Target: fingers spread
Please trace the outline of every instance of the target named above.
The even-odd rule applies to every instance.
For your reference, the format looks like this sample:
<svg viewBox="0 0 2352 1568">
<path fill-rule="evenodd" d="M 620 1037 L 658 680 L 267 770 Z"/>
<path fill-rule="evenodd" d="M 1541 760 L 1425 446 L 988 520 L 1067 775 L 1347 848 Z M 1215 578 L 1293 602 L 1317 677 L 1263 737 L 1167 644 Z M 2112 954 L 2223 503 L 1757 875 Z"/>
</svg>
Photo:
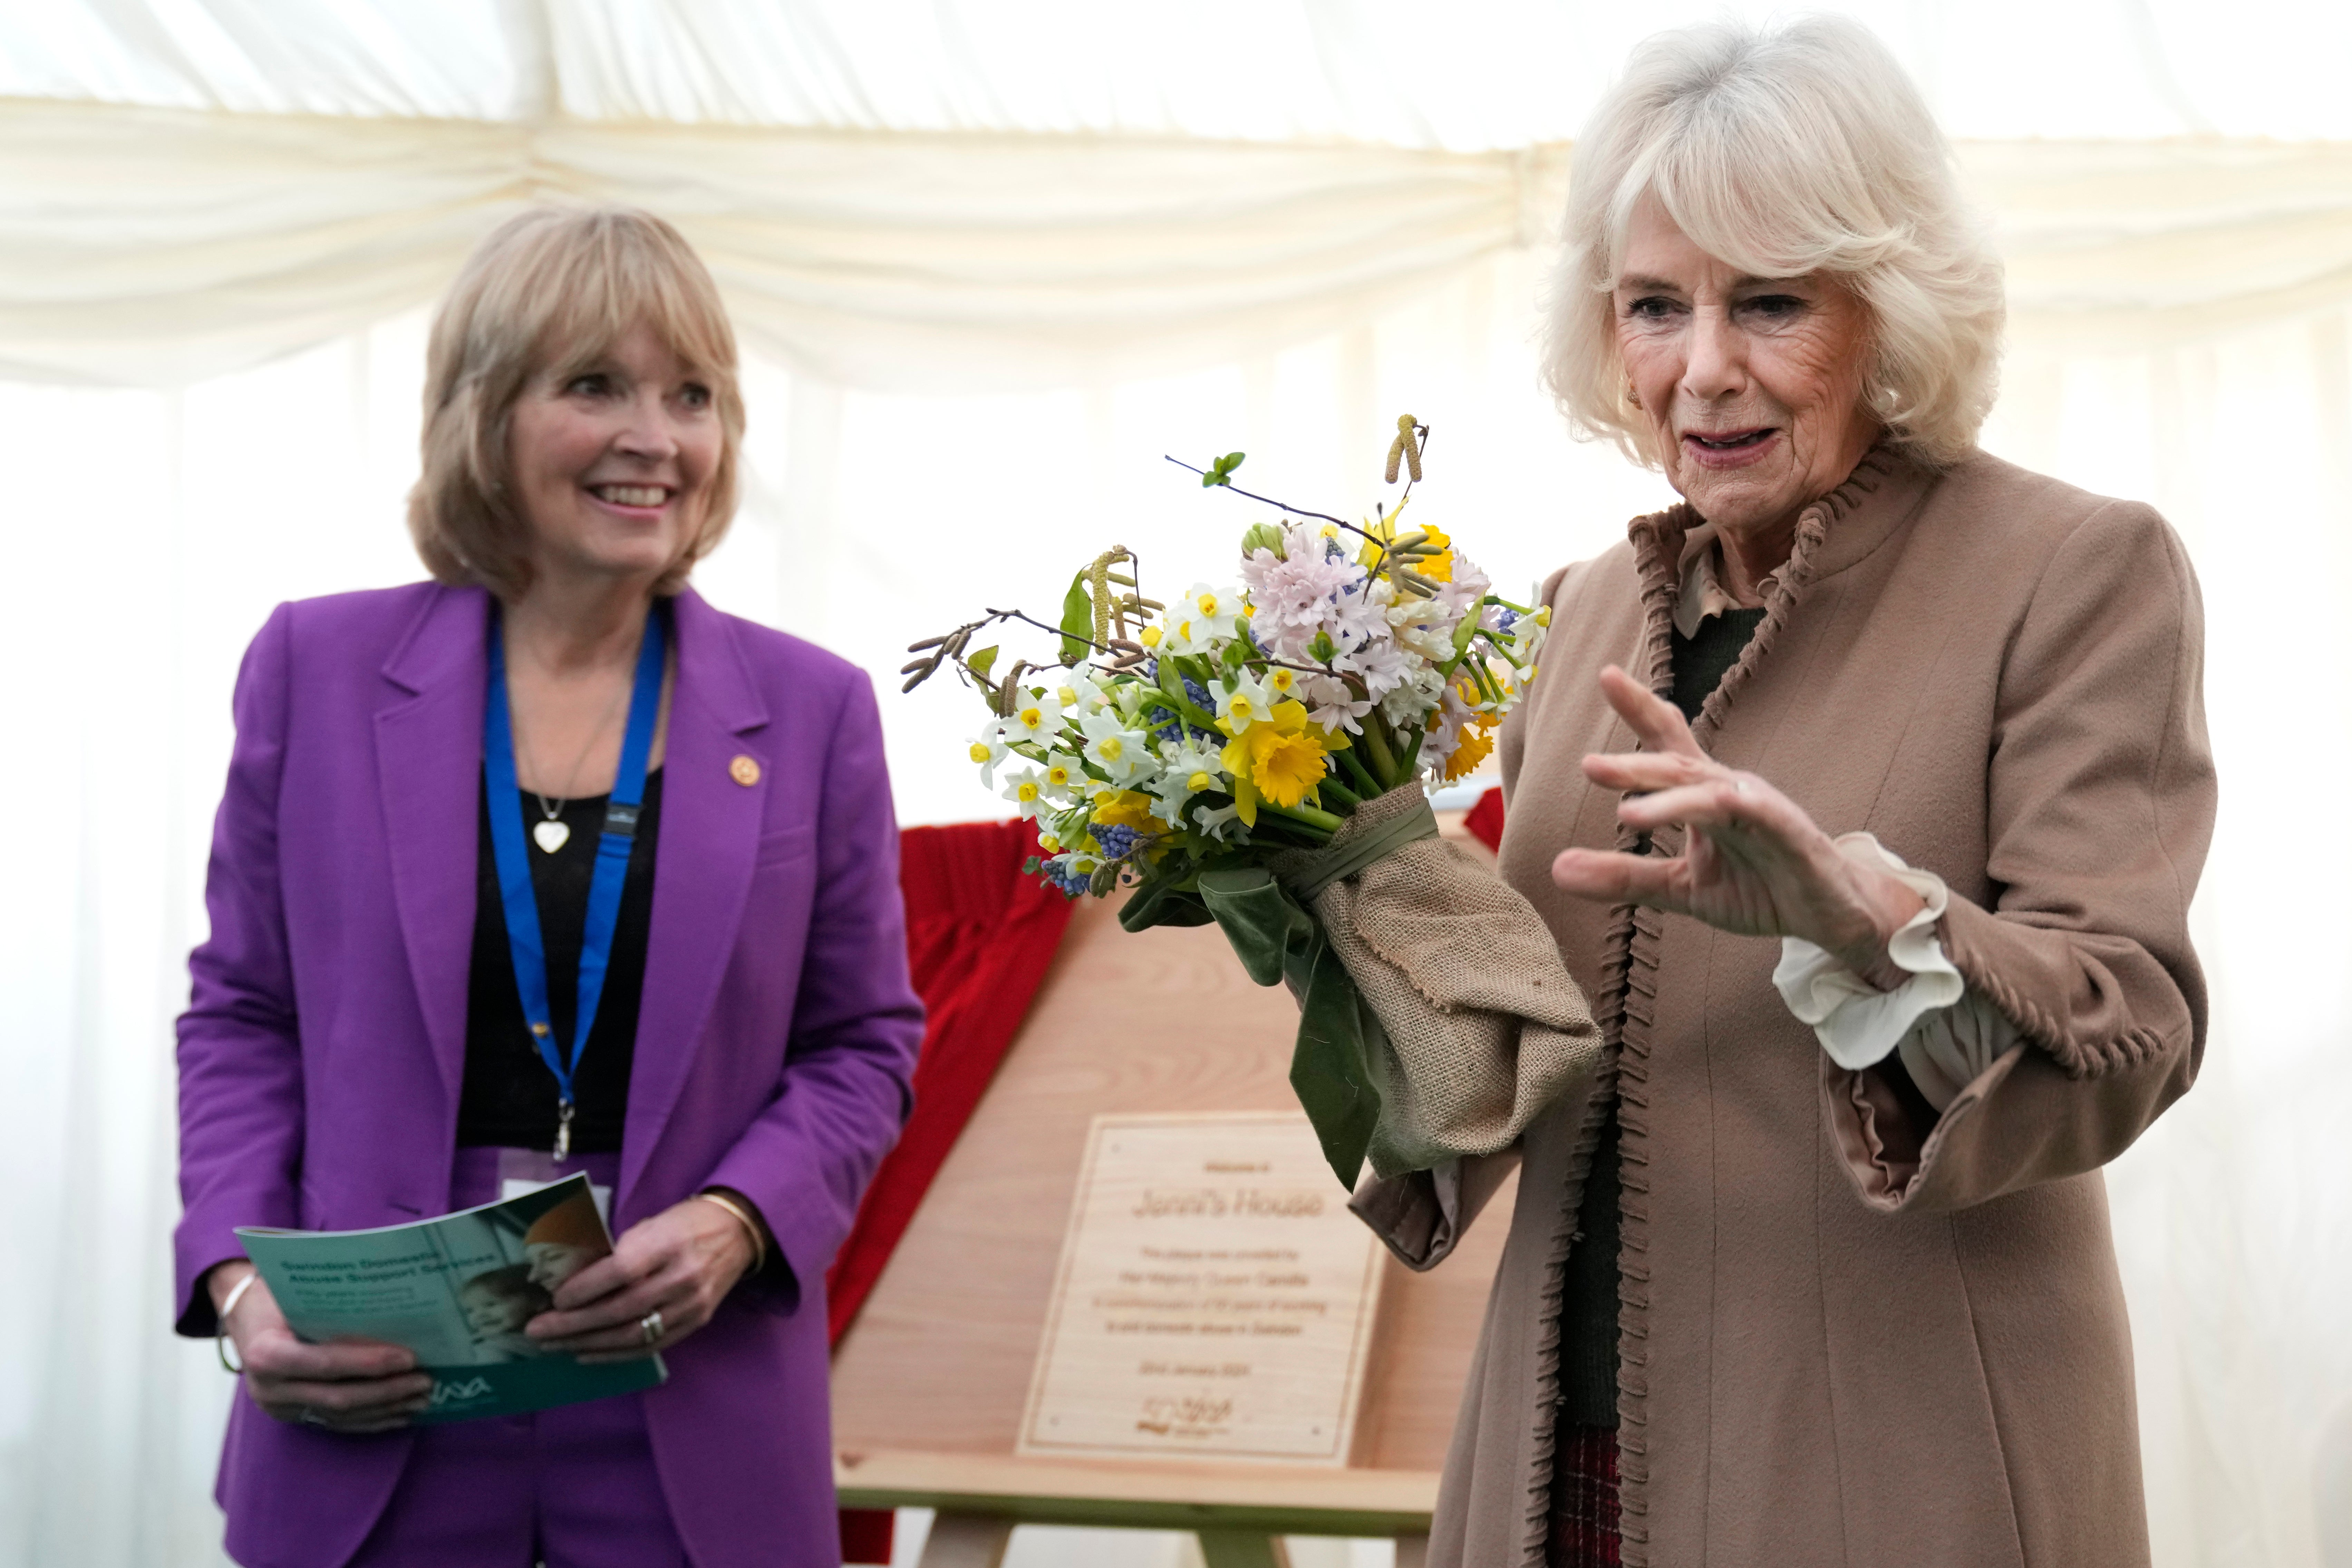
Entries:
<svg viewBox="0 0 2352 1568">
<path fill-rule="evenodd" d="M 1678 708 L 1656 695 L 1613 664 L 1603 668 L 1600 679 L 1605 698 L 1638 737 L 1646 750 L 1704 756 Z"/>
<path fill-rule="evenodd" d="M 1669 752 L 1589 753 L 1582 760 L 1581 768 L 1590 780 L 1605 787 L 1629 791 L 1654 791 L 1696 783 L 1707 778 L 1722 776 L 1726 771 L 1705 757 Z"/>
<path fill-rule="evenodd" d="M 1674 860 L 1617 853 L 1574 849 L 1562 852 L 1553 862 L 1552 876 L 1557 886 L 1575 896 L 1614 903 L 1630 902 L 1680 907 L 1675 885 L 1679 871 Z"/>
<path fill-rule="evenodd" d="M 1749 798 L 1739 792 L 1733 781 L 1727 778 L 1662 789 L 1656 793 L 1629 796 L 1619 803 L 1618 818 L 1622 824 L 1639 829 L 1651 829 L 1675 823 L 1716 826 L 1738 825 L 1752 815 Z"/>
</svg>

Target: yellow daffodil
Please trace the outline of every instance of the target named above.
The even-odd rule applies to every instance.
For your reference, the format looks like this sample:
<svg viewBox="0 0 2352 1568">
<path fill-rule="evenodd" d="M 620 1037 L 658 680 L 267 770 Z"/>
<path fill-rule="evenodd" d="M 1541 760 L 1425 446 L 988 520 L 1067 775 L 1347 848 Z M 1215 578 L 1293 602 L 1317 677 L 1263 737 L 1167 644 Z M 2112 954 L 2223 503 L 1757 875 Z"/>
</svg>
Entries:
<svg viewBox="0 0 2352 1568">
<path fill-rule="evenodd" d="M 1265 717 L 1244 730 L 1223 749 L 1220 761 L 1233 776 L 1235 801 L 1243 821 L 1254 826 L 1260 798 L 1286 807 L 1296 806 L 1318 787 L 1326 772 L 1327 743 L 1320 728 L 1310 725 L 1305 705 L 1293 700 L 1276 704 Z"/>
<path fill-rule="evenodd" d="M 1103 793 L 1096 798 L 1091 819 L 1097 825 L 1126 826 L 1140 832 L 1159 831 L 1161 826 L 1151 814 L 1150 797 L 1139 792 L 1118 790 Z"/>
<path fill-rule="evenodd" d="M 1475 771 L 1491 753 L 1494 742 L 1491 731 L 1475 726 L 1465 726 L 1453 754 L 1446 762 L 1444 776 L 1447 782 L 1453 782 Z"/>
<path fill-rule="evenodd" d="M 1463 727 L 1454 752 L 1444 763 L 1444 779 L 1450 783 L 1475 772 L 1493 752 L 1494 730 L 1500 721 L 1500 713 L 1488 710 L 1474 714 Z"/>
</svg>

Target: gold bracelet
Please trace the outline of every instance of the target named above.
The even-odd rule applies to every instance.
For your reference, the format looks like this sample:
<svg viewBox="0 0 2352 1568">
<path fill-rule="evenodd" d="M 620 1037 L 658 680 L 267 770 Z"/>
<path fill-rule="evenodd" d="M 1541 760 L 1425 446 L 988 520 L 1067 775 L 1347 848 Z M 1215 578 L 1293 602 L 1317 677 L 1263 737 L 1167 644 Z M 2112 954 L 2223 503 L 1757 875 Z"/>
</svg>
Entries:
<svg viewBox="0 0 2352 1568">
<path fill-rule="evenodd" d="M 748 1233 L 754 1249 L 754 1260 L 751 1272 L 756 1274 L 764 1270 L 767 1261 L 768 1247 L 763 1228 L 748 1210 L 745 1205 L 725 1194 L 713 1190 L 697 1192 L 696 1197 L 717 1205 L 740 1223 Z"/>
</svg>

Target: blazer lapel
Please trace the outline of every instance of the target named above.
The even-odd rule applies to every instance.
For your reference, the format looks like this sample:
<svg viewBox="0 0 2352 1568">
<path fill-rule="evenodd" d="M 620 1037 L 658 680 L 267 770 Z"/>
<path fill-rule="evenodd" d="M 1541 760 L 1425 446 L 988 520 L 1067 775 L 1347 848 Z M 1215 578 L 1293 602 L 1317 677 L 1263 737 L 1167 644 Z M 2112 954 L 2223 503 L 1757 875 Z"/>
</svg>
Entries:
<svg viewBox="0 0 2352 1568">
<path fill-rule="evenodd" d="M 774 768 L 762 763 L 756 782 L 745 786 L 730 767 L 747 749 L 740 737 L 765 726 L 769 718 L 728 622 L 689 588 L 676 598 L 677 681 L 667 732 L 648 949 L 630 1087 L 618 1205 L 625 1204 L 660 1138 L 682 1089 L 730 959 L 746 904 Z"/>
<path fill-rule="evenodd" d="M 469 972 L 477 886 L 481 733 L 486 693 L 489 596 L 481 589 L 453 589 L 435 595 L 382 669 L 394 689 L 374 715 L 377 769 L 398 919 L 420 1007 L 453 1115 L 462 1086 Z"/>
</svg>

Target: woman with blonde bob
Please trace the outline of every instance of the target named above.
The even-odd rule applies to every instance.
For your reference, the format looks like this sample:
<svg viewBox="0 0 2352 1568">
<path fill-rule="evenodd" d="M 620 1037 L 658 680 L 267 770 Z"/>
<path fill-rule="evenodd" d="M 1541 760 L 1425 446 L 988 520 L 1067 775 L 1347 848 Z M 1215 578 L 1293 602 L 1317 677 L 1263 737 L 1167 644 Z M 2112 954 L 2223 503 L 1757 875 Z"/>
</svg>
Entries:
<svg viewBox="0 0 2352 1568">
<path fill-rule="evenodd" d="M 742 416 L 732 332 L 708 272 L 670 226 L 640 211 L 527 212 L 493 233 L 470 259 L 433 326 L 412 530 L 433 581 L 280 605 L 248 650 L 235 696 L 237 733 L 206 887 L 212 933 L 192 956 L 193 1000 L 180 1022 L 183 1219 L 176 1238 L 180 1332 L 216 1336 L 241 1378 L 218 1482 L 231 1556 L 247 1565 L 611 1568 L 838 1563 L 826 1402 L 825 1268 L 904 1113 L 922 1016 L 908 983 L 890 800 L 872 689 L 857 669 L 809 644 L 716 612 L 685 584 L 732 514 Z M 661 1386 L 526 1415 L 415 1427 L 433 1384 L 397 1345 L 299 1341 L 239 1247 L 237 1226 L 340 1230 L 398 1225 L 499 1198 L 577 1171 L 588 1174 L 617 1238 L 608 1256 L 593 1216 L 524 1249 L 554 1301 L 500 1342 L 605 1362 L 662 1355 Z"/>
<path fill-rule="evenodd" d="M 1668 33 L 1642 45 L 1579 142 L 1549 344 L 1549 379 L 1573 426 L 1664 471 L 1683 503 L 1632 522 L 1626 543 L 1553 574 L 1544 677 L 1503 729 L 1504 875 L 1537 905 L 1604 1027 L 1611 1069 L 1532 1125 L 1520 1143 L 1518 1200 L 1438 1507 L 1433 1563 L 2095 1568 L 2147 1562 L 2128 1333 L 2099 1172 L 2191 1083 L 2205 1037 L 2205 993 L 2185 925 L 2216 802 L 2202 713 L 2200 598 L 2179 542 L 2147 506 L 2086 494 L 1979 451 L 2002 320 L 2000 269 L 1957 196 L 1948 149 L 1892 56 L 1855 23 L 1811 18 L 1765 32 L 1728 24 Z M 1356 1205 L 1418 1267 L 1444 1257 L 1502 1170 L 1476 1161 L 1368 1186 Z"/>
</svg>

